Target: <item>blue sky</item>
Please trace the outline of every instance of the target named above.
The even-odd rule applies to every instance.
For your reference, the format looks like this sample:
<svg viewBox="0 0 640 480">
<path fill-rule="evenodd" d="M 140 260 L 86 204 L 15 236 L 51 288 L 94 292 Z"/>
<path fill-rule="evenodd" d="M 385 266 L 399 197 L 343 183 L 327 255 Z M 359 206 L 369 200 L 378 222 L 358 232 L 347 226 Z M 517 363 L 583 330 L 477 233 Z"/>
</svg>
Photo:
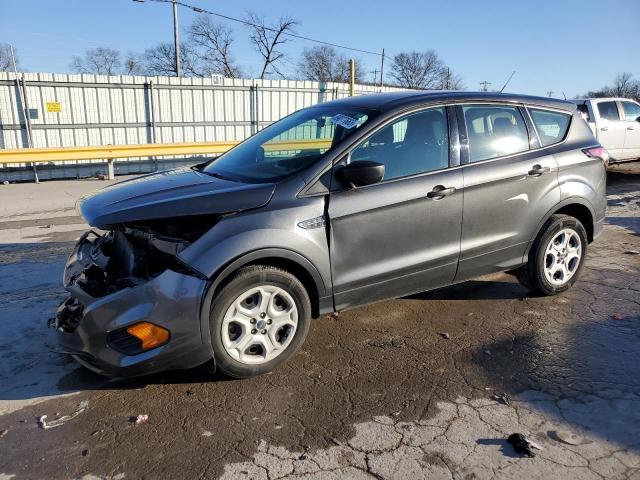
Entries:
<svg viewBox="0 0 640 480">
<path fill-rule="evenodd" d="M 637 38 L 640 25 L 640 0 L 461 0 L 453 1 L 411 0 L 357 0 L 333 2 L 266 0 L 182 0 L 187 3 L 241 18 L 248 9 L 273 18 L 286 14 L 299 19 L 298 34 L 378 52 L 384 47 L 389 54 L 405 51 L 434 49 L 463 80 L 467 89 L 478 90 L 480 81 L 487 80 L 498 89 L 513 71 L 517 72 L 506 91 L 542 95 L 551 89 L 555 96 L 572 96 L 609 84 L 617 73 L 627 70 L 640 80 L 640 49 Z M 107 46 L 125 51 L 139 52 L 159 42 L 172 40 L 171 5 L 154 3 L 136 3 L 130 0 L 0 0 L 0 42 L 9 42 L 17 48 L 24 69 L 34 72 L 68 72 L 72 56 L 89 48 Z M 260 59 L 250 46 L 246 29 L 239 24 L 231 24 L 235 33 L 234 56 L 246 71 L 259 72 Z M 284 48 L 292 57 L 286 69 L 292 70 L 297 56 L 303 48 L 313 45 L 301 40 L 293 40 Z M 379 67 L 379 58 L 357 53 L 368 72 Z M 193 12 L 181 8 L 180 21 L 184 27 L 194 18 Z"/>
</svg>

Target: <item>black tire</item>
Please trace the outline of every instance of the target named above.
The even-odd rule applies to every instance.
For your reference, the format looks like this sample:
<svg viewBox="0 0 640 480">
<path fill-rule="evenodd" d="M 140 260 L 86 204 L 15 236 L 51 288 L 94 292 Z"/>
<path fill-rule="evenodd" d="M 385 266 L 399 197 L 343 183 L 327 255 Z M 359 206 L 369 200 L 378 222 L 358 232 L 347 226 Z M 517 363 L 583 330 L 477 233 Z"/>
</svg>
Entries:
<svg viewBox="0 0 640 480">
<path fill-rule="evenodd" d="M 233 378 L 246 378 L 269 372 L 285 362 L 297 351 L 304 341 L 309 329 L 311 318 L 311 305 L 308 294 L 302 283 L 292 274 L 277 267 L 258 265 L 240 268 L 215 296 L 210 313 L 210 331 L 216 369 Z M 241 294 L 249 289 L 260 285 L 271 285 L 281 288 L 287 292 L 295 302 L 298 314 L 297 326 L 292 339 L 284 351 L 271 360 L 263 363 L 255 364 L 243 363 L 232 357 L 223 345 L 222 336 L 222 327 L 225 314 L 232 304 Z"/>
<path fill-rule="evenodd" d="M 517 277 L 521 284 L 535 293 L 548 296 L 562 293 L 571 287 L 578 279 L 582 269 L 586 255 L 588 240 L 586 231 L 580 220 L 568 215 L 555 214 L 550 217 L 542 227 L 535 240 L 530 251 L 527 264 L 515 271 Z M 581 243 L 581 255 L 576 270 L 568 281 L 560 285 L 555 285 L 549 282 L 545 275 L 546 249 L 552 239 L 563 229 L 573 229 L 577 234 Z"/>
</svg>

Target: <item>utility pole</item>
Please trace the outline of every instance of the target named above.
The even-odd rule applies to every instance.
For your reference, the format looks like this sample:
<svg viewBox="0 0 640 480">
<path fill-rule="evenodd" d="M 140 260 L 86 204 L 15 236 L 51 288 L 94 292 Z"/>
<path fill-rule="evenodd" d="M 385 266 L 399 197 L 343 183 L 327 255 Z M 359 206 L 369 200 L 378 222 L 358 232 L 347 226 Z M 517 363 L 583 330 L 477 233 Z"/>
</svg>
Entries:
<svg viewBox="0 0 640 480">
<path fill-rule="evenodd" d="M 446 72 L 442 82 L 441 86 L 443 90 L 448 90 L 451 88 L 450 85 L 451 81 L 450 68 L 446 66 Z"/>
<path fill-rule="evenodd" d="M 380 87 L 382 87 L 384 86 L 383 82 L 384 68 L 385 50 L 383 47 L 382 51 L 381 60 L 380 80 Z"/>
<path fill-rule="evenodd" d="M 552 90 L 546 92 L 548 96 L 548 97 L 552 97 L 552 96 L 554 92 L 555 91 L 550 91 Z"/>
<path fill-rule="evenodd" d="M 492 83 L 485 80 L 486 81 L 480 82 L 481 87 L 481 91 L 486 92 L 488 91 L 488 86 L 492 84 Z"/>
<path fill-rule="evenodd" d="M 353 96 L 354 95 L 355 79 L 355 60 L 350 58 L 349 63 L 349 96 Z"/>
<path fill-rule="evenodd" d="M 374 86 L 377 82 L 377 77 L 378 71 L 377 69 L 375 69 L 369 73 L 373 74 L 373 84 Z"/>
<path fill-rule="evenodd" d="M 172 0 L 173 8 L 173 16 L 174 38 L 175 66 L 176 76 L 179 77 L 181 76 L 180 55 L 179 34 L 178 17 L 178 8 L 177 0 Z"/>
<path fill-rule="evenodd" d="M 179 35 L 178 8 L 178 4 L 177 0 L 172 0 L 173 14 L 174 43 L 174 67 L 177 77 L 181 76 L 180 54 Z M 143 3 L 146 1 L 144 0 L 133 0 L 134 2 Z"/>
</svg>

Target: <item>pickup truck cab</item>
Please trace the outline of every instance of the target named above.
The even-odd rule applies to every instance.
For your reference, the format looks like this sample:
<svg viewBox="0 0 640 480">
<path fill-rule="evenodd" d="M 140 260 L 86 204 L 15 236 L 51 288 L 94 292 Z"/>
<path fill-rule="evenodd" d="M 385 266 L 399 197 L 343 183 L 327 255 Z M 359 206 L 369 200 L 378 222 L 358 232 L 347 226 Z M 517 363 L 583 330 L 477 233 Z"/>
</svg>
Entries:
<svg viewBox="0 0 640 480">
<path fill-rule="evenodd" d="M 640 158 L 640 104 L 630 99 L 624 98 L 588 98 L 570 100 L 575 104 L 597 139 L 600 143 L 610 153 L 610 163 L 635 160 Z"/>
</svg>

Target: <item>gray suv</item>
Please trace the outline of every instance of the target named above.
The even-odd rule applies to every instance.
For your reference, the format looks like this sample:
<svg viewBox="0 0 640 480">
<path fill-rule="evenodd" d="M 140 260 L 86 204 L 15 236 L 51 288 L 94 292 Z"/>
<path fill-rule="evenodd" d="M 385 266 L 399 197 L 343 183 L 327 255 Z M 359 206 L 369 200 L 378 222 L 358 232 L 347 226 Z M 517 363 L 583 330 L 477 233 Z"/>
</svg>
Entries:
<svg viewBox="0 0 640 480">
<path fill-rule="evenodd" d="M 493 272 L 510 271 L 530 290 L 548 296 L 567 290 L 579 277 L 588 245 L 601 231 L 604 219 L 607 152 L 598 143 L 572 103 L 543 98 L 489 93 L 446 92 L 406 92 L 347 98 L 300 110 L 269 126 L 220 157 L 197 166 L 150 174 L 110 186 L 82 200 L 80 213 L 93 228 L 79 240 L 65 268 L 64 284 L 71 296 L 59 307 L 54 323 L 64 350 L 90 369 L 111 376 L 139 375 L 161 370 L 193 367 L 208 362 L 229 376 L 240 378 L 268 372 L 288 359 L 303 343 L 312 318 L 368 303 L 449 285 Z"/>
</svg>

